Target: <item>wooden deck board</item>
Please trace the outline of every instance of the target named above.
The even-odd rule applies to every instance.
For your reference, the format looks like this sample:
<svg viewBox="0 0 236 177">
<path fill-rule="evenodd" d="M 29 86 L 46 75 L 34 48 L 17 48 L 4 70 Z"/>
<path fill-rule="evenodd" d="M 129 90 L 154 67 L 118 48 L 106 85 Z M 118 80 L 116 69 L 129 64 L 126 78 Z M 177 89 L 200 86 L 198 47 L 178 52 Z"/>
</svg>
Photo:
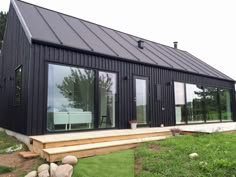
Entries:
<svg viewBox="0 0 236 177">
<path fill-rule="evenodd" d="M 45 156 L 46 160 L 52 162 L 59 161 L 64 157 L 67 155 L 73 155 L 79 158 L 91 156 L 94 156 L 100 154 L 104 154 L 116 151 L 133 148 L 137 146 L 138 144 L 142 142 L 153 141 L 162 140 L 166 138 L 165 136 L 161 136 L 157 137 L 150 137 L 135 139 L 129 140 L 125 140 L 106 142 L 91 144 L 89 144 L 73 146 L 54 148 L 48 149 L 43 149 L 44 153 L 45 151 Z"/>
<path fill-rule="evenodd" d="M 113 141 L 109 142 L 105 142 L 90 144 L 79 145 L 75 146 L 59 147 L 57 148 L 43 149 L 43 151 L 49 154 L 56 154 L 60 153 L 71 152 L 83 150 L 94 149 L 107 147 L 114 146 L 125 145 L 130 144 L 134 144 L 149 141 L 161 140 L 167 138 L 164 136 L 160 136 L 158 137 L 152 137 L 142 138 L 127 140 Z"/>
<path fill-rule="evenodd" d="M 98 154 L 102 154 L 120 150 L 125 149 L 136 147 L 139 143 L 147 141 L 151 141 L 160 140 L 165 138 L 171 136 L 170 129 L 174 128 L 178 128 L 187 134 L 192 134 L 200 132 L 203 133 L 226 132 L 232 132 L 236 131 L 236 122 L 228 122 L 224 123 L 220 123 L 185 125 L 180 125 L 171 127 L 155 128 L 140 128 L 133 130 L 129 129 L 115 130 L 105 130 L 84 132 L 52 134 L 48 135 L 36 136 L 29 137 L 32 139 L 34 152 L 39 153 L 41 157 L 46 159 L 51 162 L 61 160 L 64 156 L 69 155 L 74 155 L 79 158 L 84 157 L 93 156 Z"/>
<path fill-rule="evenodd" d="M 83 132 L 67 133 L 53 134 L 49 135 L 31 136 L 30 138 L 34 140 L 40 141 L 42 143 L 58 142 L 68 140 L 68 141 L 77 140 L 87 139 L 94 138 L 108 137 L 116 136 L 141 134 L 151 133 L 160 132 L 168 132 L 169 130 L 170 129 L 166 127 L 164 128 L 142 128 L 133 130 L 129 129 L 113 130 L 107 130 L 93 131 Z"/>
<path fill-rule="evenodd" d="M 129 129 L 111 130 L 105 130 L 93 131 L 83 132 L 67 133 L 53 134 L 47 135 L 33 136 L 29 137 L 34 140 L 40 141 L 42 143 L 58 142 L 65 141 L 81 140 L 86 139 L 99 138 L 106 137 L 111 136 L 109 137 L 116 136 L 142 134 L 160 132 L 167 132 L 171 130 L 169 129 L 175 128 L 179 128 L 183 130 L 183 131 L 202 132 L 206 132 L 211 133 L 217 131 L 232 131 L 236 130 L 236 122 L 227 122 L 223 123 L 220 123 L 202 124 L 182 125 L 178 125 L 170 127 L 166 127 L 144 128 L 140 128 L 133 130 Z"/>
</svg>

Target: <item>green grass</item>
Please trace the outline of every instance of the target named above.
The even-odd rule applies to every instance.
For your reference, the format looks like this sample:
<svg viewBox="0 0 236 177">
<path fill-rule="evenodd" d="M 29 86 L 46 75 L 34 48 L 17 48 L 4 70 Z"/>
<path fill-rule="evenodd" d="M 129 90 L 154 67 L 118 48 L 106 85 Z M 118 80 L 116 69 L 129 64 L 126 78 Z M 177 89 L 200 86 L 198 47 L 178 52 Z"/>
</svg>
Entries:
<svg viewBox="0 0 236 177">
<path fill-rule="evenodd" d="M 4 154 L 6 149 L 10 147 L 15 146 L 18 144 L 20 144 L 20 142 L 18 140 L 11 136 L 8 136 L 4 131 L 0 131 L 0 154 Z M 27 149 L 26 145 L 23 144 L 23 149 L 21 150 L 25 150 Z"/>
<path fill-rule="evenodd" d="M 0 154 L 1 154 L 5 153 L 5 149 L 15 145 L 19 144 L 19 141 L 18 141 L 14 138 L 10 136 L 7 135 L 4 131 L 0 131 Z"/>
<path fill-rule="evenodd" d="M 92 157 L 81 159 L 79 159 L 79 163 L 74 167 L 74 170 L 73 177 L 134 177 L 134 150 L 130 149 L 131 150 L 126 150 L 112 153 L 103 155 L 100 155 Z"/>
<path fill-rule="evenodd" d="M 0 174 L 8 173 L 14 170 L 15 169 L 11 167 L 1 166 L 0 167 Z"/>
<path fill-rule="evenodd" d="M 136 161 L 139 167 L 136 173 L 137 177 L 236 177 L 236 133 L 229 133 L 227 134 L 217 133 L 209 135 L 205 135 L 187 136 L 188 135 L 171 138 L 161 141 L 144 143 L 137 148 L 135 153 Z M 198 153 L 199 157 L 192 159 L 189 158 L 189 154 L 194 152 Z"/>
</svg>

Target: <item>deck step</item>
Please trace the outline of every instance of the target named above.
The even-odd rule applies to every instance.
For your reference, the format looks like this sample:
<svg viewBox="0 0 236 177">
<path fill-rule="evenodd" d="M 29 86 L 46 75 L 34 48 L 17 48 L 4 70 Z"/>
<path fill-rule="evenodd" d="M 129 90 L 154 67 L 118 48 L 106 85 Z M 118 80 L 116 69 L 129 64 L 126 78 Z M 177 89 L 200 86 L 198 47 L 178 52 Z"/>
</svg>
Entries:
<svg viewBox="0 0 236 177">
<path fill-rule="evenodd" d="M 19 155 L 23 157 L 24 158 L 32 158 L 40 156 L 39 155 L 39 154 L 29 151 L 21 151 L 23 152 L 19 152 Z"/>
<path fill-rule="evenodd" d="M 34 147 L 38 147 L 41 149 L 53 148 L 78 145 L 95 143 L 104 142 L 114 141 L 119 140 L 123 140 L 141 138 L 159 136 L 170 136 L 171 134 L 169 130 L 163 130 L 161 131 L 157 129 L 148 129 L 142 130 L 138 129 L 140 130 L 125 130 L 101 131 L 94 133 L 95 132 L 74 133 L 65 134 L 61 134 L 38 136 L 34 136 L 30 137 L 35 145 Z"/>
<path fill-rule="evenodd" d="M 79 158 L 83 157 L 94 156 L 99 154 L 103 154 L 120 150 L 133 148 L 137 146 L 138 144 L 142 142 L 153 141 L 162 140 L 166 138 L 166 136 L 160 136 L 156 137 L 148 137 L 125 140 L 113 141 L 108 142 L 104 142 L 89 144 L 80 145 L 63 147 L 62 147 L 43 149 L 44 155 L 47 161 L 52 162 L 59 161 L 64 157 L 67 155 L 73 155 Z"/>
</svg>

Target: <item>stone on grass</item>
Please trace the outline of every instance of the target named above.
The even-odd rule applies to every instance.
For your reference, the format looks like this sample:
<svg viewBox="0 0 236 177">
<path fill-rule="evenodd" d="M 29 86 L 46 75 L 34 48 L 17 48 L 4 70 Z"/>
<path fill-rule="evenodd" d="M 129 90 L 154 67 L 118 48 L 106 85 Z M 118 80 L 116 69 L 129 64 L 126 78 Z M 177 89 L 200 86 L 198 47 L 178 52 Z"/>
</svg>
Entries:
<svg viewBox="0 0 236 177">
<path fill-rule="evenodd" d="M 64 164 L 66 165 L 61 165 L 57 167 L 55 175 L 55 177 L 71 177 L 73 173 L 73 166 L 68 164 Z"/>
<path fill-rule="evenodd" d="M 50 177 L 49 172 L 48 170 L 43 170 L 45 171 L 41 171 L 38 175 L 38 177 Z"/>
<path fill-rule="evenodd" d="M 194 158 L 198 157 L 198 154 L 196 153 L 193 153 L 189 154 L 189 157 L 193 159 Z"/>
<path fill-rule="evenodd" d="M 43 164 L 39 166 L 38 169 L 38 173 L 39 173 L 46 170 L 48 171 L 49 169 L 49 165 L 47 164 Z"/>
<path fill-rule="evenodd" d="M 69 156 L 64 157 L 62 161 L 63 165 L 64 164 L 74 165 L 77 164 L 78 160 L 75 156 L 73 156 L 69 155 Z"/>
<path fill-rule="evenodd" d="M 54 163 L 51 163 L 50 166 L 50 176 L 53 177 L 57 177 L 55 175 L 57 167 L 58 167 L 58 165 Z"/>
<path fill-rule="evenodd" d="M 26 177 L 37 177 L 37 171 L 32 171 L 25 176 Z"/>
</svg>

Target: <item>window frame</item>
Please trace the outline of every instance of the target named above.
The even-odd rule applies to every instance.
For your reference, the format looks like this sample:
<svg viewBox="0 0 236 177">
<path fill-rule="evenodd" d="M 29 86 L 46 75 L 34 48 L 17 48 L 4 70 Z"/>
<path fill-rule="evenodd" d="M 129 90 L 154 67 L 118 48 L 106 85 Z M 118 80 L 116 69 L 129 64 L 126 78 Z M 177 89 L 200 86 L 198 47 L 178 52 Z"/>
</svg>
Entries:
<svg viewBox="0 0 236 177">
<path fill-rule="evenodd" d="M 45 82 L 44 80 L 45 85 L 44 90 L 46 94 L 45 93 L 44 104 L 45 102 L 44 109 L 44 119 L 43 130 L 45 134 L 58 133 L 81 132 L 88 131 L 104 130 L 113 129 L 117 129 L 117 128 L 119 124 L 119 85 L 119 79 L 120 77 L 118 72 L 105 69 L 99 69 L 97 68 L 84 66 L 71 64 L 69 63 L 64 63 L 49 61 L 48 61 L 44 63 L 46 68 L 45 73 L 46 71 L 45 78 Z M 50 130 L 47 127 L 47 114 L 48 94 L 48 85 L 49 69 L 49 65 L 55 65 L 67 67 L 73 67 L 88 70 L 93 70 L 95 78 L 94 79 L 94 95 L 99 94 L 99 72 L 106 72 L 116 74 L 116 104 L 115 109 L 116 115 L 115 113 L 116 118 L 115 123 L 115 127 L 107 128 L 100 128 L 98 127 L 99 123 L 99 100 L 98 96 L 94 98 L 94 127 L 91 129 L 85 129 L 69 130 L 65 131 L 65 130 L 56 131 Z"/>
<path fill-rule="evenodd" d="M 18 106 L 22 105 L 23 91 L 23 65 L 20 65 L 16 67 L 15 70 L 15 74 L 14 72 L 15 76 L 15 85 L 14 89 L 15 91 L 14 98 L 14 102 L 16 106 Z M 16 100 L 18 100 L 17 98 L 18 94 L 17 83 L 17 74 L 19 73 L 16 73 L 20 70 L 21 70 L 20 75 L 21 73 L 20 77 L 21 81 L 20 80 L 21 86 L 19 94 L 19 101 Z"/>
<path fill-rule="evenodd" d="M 221 102 L 219 96 L 220 98 L 219 91 L 221 89 L 228 90 L 230 95 L 230 97 L 231 103 L 230 101 L 231 112 L 233 115 L 232 106 L 232 89 L 228 88 L 212 86 L 213 85 L 205 85 L 201 83 L 192 83 L 176 80 L 173 81 L 174 85 L 176 81 L 178 83 L 182 83 L 184 84 L 185 100 L 185 104 L 184 109 L 186 109 L 187 100 L 186 91 L 186 84 L 199 85 L 203 86 L 202 87 L 204 96 L 203 101 L 203 122 L 201 123 L 189 123 L 186 117 L 184 118 L 185 122 L 176 124 L 176 114 L 175 117 L 175 124 L 178 125 L 186 125 L 208 123 L 228 122 L 232 122 L 233 121 L 233 116 L 231 116 L 232 119 L 230 120 L 224 121 L 222 118 Z M 214 121 L 210 122 L 206 120 L 206 116 L 207 110 L 205 109 L 207 109 L 205 104 L 206 100 L 206 96 L 205 89 L 209 87 L 212 87 L 217 89 L 217 108 L 218 110 L 219 120 Z M 175 87 L 173 87 L 174 99 L 174 107 L 176 107 L 175 98 Z"/>
</svg>

